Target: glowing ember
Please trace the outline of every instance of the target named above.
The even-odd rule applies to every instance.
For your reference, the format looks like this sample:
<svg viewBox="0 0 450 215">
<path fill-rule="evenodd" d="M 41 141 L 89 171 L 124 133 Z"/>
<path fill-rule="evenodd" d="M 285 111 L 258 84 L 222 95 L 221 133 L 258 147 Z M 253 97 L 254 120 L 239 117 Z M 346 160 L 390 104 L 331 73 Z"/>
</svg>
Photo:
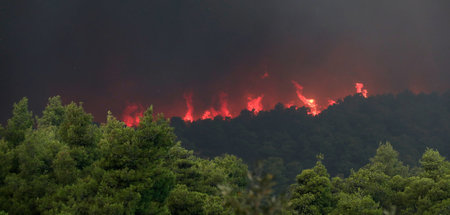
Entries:
<svg viewBox="0 0 450 215">
<path fill-rule="evenodd" d="M 122 118 L 124 122 L 128 127 L 137 126 L 139 125 L 140 119 L 143 115 L 144 109 L 142 105 L 132 103 L 128 105 L 123 112 L 122 117 Z"/>
<path fill-rule="evenodd" d="M 261 111 L 263 110 L 262 100 L 264 96 L 265 95 L 262 95 L 255 98 L 253 98 L 250 96 L 246 99 L 248 99 L 247 106 L 247 110 L 252 111 L 256 114 Z"/>
<path fill-rule="evenodd" d="M 307 99 L 302 93 L 303 87 L 295 81 L 292 81 L 292 82 L 296 88 L 296 93 L 298 98 L 303 102 L 305 106 L 309 108 L 308 114 L 310 114 L 314 116 L 319 114 L 320 112 L 314 99 Z"/>
<path fill-rule="evenodd" d="M 192 104 L 192 93 L 185 93 L 184 96 L 185 102 L 186 100 L 187 111 L 183 119 L 184 121 L 188 122 L 192 122 L 193 120 L 193 114 L 194 108 Z"/>
<path fill-rule="evenodd" d="M 356 93 L 360 94 L 365 98 L 369 97 L 368 96 L 368 91 L 366 89 L 362 89 L 364 88 L 364 84 L 360 83 L 356 83 L 355 86 L 356 89 Z"/>
</svg>

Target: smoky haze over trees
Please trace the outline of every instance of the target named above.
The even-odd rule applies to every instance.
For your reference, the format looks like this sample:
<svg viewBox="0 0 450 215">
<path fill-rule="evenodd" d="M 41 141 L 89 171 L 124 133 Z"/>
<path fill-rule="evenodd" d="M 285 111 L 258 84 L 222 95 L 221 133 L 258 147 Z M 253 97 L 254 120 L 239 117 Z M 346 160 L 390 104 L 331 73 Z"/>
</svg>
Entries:
<svg viewBox="0 0 450 215">
<path fill-rule="evenodd" d="M 0 96 L 2 101 L 0 107 L 0 121 L 7 122 L 9 107 L 23 96 L 29 96 L 33 110 L 42 110 L 45 106 L 44 99 L 59 93 L 64 101 L 84 101 L 86 109 L 94 115 L 96 121 L 105 122 L 104 113 L 109 109 L 119 114 L 129 102 L 139 102 L 146 106 L 151 104 L 169 116 L 180 116 L 185 110 L 183 93 L 190 89 L 194 94 L 194 101 L 200 109 L 205 109 L 222 90 L 235 102 L 245 98 L 244 93 L 265 94 L 265 101 L 273 103 L 284 102 L 285 94 L 295 96 L 288 84 L 292 80 L 300 81 L 309 92 L 308 96 L 337 98 L 349 94 L 352 85 L 357 81 L 365 81 L 373 94 L 401 91 L 407 89 L 415 91 L 440 91 L 448 89 L 450 64 L 448 60 L 450 56 L 449 1 L 435 1 L 404 0 L 398 1 L 278 1 L 234 0 L 228 1 L 168 1 L 157 0 L 153 1 L 30 1 L 26 3 L 15 1 L 1 1 L 0 6 Z M 238 112 L 243 108 L 234 104 L 234 112 Z M 267 71 L 269 76 L 263 80 L 258 79 Z"/>
</svg>

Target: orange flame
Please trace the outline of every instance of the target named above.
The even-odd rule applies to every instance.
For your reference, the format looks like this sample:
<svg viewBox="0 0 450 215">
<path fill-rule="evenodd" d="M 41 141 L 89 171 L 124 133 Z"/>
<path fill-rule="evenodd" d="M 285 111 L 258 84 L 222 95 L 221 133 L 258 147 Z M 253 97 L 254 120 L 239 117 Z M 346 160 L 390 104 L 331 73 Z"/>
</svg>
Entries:
<svg viewBox="0 0 450 215">
<path fill-rule="evenodd" d="M 262 95 L 255 98 L 253 98 L 250 96 L 246 99 L 248 99 L 247 106 L 247 110 L 252 111 L 256 114 L 261 111 L 263 110 L 262 100 L 264 96 L 265 95 Z"/>
<path fill-rule="evenodd" d="M 297 96 L 305 105 L 305 106 L 309 107 L 310 111 L 309 109 L 308 114 L 310 114 L 314 116 L 319 114 L 320 112 L 314 99 L 309 99 L 305 97 L 302 93 L 303 87 L 295 81 L 292 81 L 292 82 L 296 88 L 296 92 Z"/>
<path fill-rule="evenodd" d="M 205 120 L 206 119 L 213 119 L 218 115 L 217 111 L 213 108 L 209 108 L 211 109 L 205 111 L 202 116 L 201 119 Z"/>
<path fill-rule="evenodd" d="M 184 96 L 185 102 L 186 100 L 187 111 L 183 119 L 184 121 L 188 122 L 192 122 L 193 120 L 193 114 L 194 108 L 192 104 L 192 93 L 185 93 Z"/>
<path fill-rule="evenodd" d="M 363 97 L 366 98 L 368 97 L 368 92 L 365 88 L 362 92 Z"/>
<path fill-rule="evenodd" d="M 144 110 L 143 106 L 139 104 L 132 103 L 128 105 L 123 112 L 122 117 L 124 123 L 129 127 L 138 126 L 140 121 L 140 117 L 144 116 L 143 115 Z"/>
<path fill-rule="evenodd" d="M 226 93 L 222 92 L 219 96 L 220 96 L 220 106 L 221 104 L 220 108 L 221 114 L 219 115 L 222 115 L 225 119 L 225 117 L 229 117 L 231 118 L 232 116 L 228 108 L 228 99 L 227 101 L 228 95 Z"/>
<path fill-rule="evenodd" d="M 364 84 L 362 83 L 357 83 L 355 84 L 356 92 L 356 93 L 360 94 L 365 98 L 369 97 L 368 96 L 368 91 L 366 89 L 362 89 L 364 88 Z"/>
<path fill-rule="evenodd" d="M 303 95 L 303 87 L 297 81 L 291 81 L 294 86 L 296 90 L 296 95 L 299 100 L 309 109 L 307 113 L 311 115 L 315 116 L 321 113 L 321 111 L 325 109 L 329 106 L 337 104 L 337 101 L 332 99 L 328 99 L 328 103 L 320 105 L 316 102 L 318 101 L 313 98 L 308 98 Z M 216 104 L 205 110 L 199 119 L 213 119 L 218 116 L 221 116 L 222 118 L 233 117 L 229 108 L 228 95 L 222 91 L 219 95 L 219 104 Z M 262 100 L 265 95 L 261 95 L 256 97 L 251 96 L 251 95 L 247 97 L 247 110 L 251 111 L 256 114 L 263 110 Z M 194 122 L 194 107 L 192 101 L 192 93 L 185 93 L 184 98 L 186 101 L 187 111 L 182 119 L 187 122 Z M 364 87 L 364 83 L 355 83 L 356 93 L 361 94 L 364 98 L 368 98 L 368 91 Z M 124 121 L 130 126 L 136 125 L 139 123 L 138 118 L 128 117 L 124 117 Z M 285 107 L 290 108 L 295 105 L 295 101 L 291 101 L 284 104 Z M 263 76 L 267 77 L 268 73 L 266 72 Z"/>
<path fill-rule="evenodd" d="M 230 117 L 231 119 L 232 115 L 229 109 L 228 108 L 228 96 L 226 93 L 222 92 L 219 94 L 220 104 L 220 109 L 219 111 L 212 107 L 205 111 L 202 116 L 201 119 L 213 119 L 217 116 L 219 115 L 223 117 L 223 118 Z"/>
</svg>

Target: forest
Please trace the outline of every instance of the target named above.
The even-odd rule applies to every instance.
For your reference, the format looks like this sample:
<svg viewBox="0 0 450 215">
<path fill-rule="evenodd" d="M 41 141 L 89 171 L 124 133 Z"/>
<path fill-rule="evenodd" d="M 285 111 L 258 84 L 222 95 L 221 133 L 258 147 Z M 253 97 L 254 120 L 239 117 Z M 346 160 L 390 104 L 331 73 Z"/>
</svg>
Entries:
<svg viewBox="0 0 450 215">
<path fill-rule="evenodd" d="M 357 95 L 347 97 L 315 117 L 309 116 L 305 108 L 288 108 L 278 105 L 272 110 L 257 114 L 244 110 L 238 118 L 206 120 L 187 123 L 178 118 L 167 119 L 161 114 L 154 114 L 152 106 L 145 111 L 137 127 L 128 127 L 109 112 L 105 123 L 95 123 L 91 114 L 85 112 L 81 103 L 62 104 L 60 96 L 50 98 L 41 115 L 35 115 L 28 107 L 28 99 L 24 98 L 14 104 L 11 117 L 5 125 L 0 126 L 0 214 L 211 214 L 446 214 L 450 214 L 450 163 L 445 157 L 449 155 L 450 125 L 450 94 L 415 94 L 405 92 L 394 96 L 389 94 L 364 99 Z"/>
<path fill-rule="evenodd" d="M 350 174 L 352 169 L 356 170 L 364 166 L 375 153 L 380 143 L 389 142 L 399 153 L 400 159 L 407 165 L 414 167 L 418 166 L 420 158 L 427 147 L 439 150 L 442 155 L 450 157 L 450 92 L 425 94 L 414 94 L 408 90 L 398 94 L 385 94 L 372 96 L 365 98 L 359 94 L 352 95 L 344 98 L 336 104 L 329 107 L 317 116 L 308 115 L 305 107 L 294 107 L 287 108 L 281 104 L 276 105 L 272 110 L 259 112 L 257 115 L 244 109 L 238 117 L 232 119 L 217 117 L 213 120 L 199 120 L 192 123 L 185 123 L 179 118 L 172 118 L 171 123 L 183 146 L 194 151 L 198 155 L 204 157 L 212 157 L 224 154 L 232 154 L 238 156 L 251 166 L 262 165 L 265 170 L 275 175 L 277 183 L 276 189 L 285 191 L 294 180 L 300 169 L 308 168 L 314 165 L 316 161 L 316 155 L 320 153 L 324 154 L 323 162 L 332 176 L 346 177 Z"/>
</svg>

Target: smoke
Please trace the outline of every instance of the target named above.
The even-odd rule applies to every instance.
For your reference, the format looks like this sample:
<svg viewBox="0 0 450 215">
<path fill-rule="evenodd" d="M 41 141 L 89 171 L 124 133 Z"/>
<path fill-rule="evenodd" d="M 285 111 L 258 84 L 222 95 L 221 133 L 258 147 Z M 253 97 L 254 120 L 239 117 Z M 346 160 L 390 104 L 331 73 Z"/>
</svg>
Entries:
<svg viewBox="0 0 450 215">
<path fill-rule="evenodd" d="M 127 102 L 141 103 L 144 107 L 153 104 L 156 112 L 164 112 L 166 116 L 186 116 L 186 103 L 183 92 L 192 91 L 193 118 L 198 117 L 211 108 L 226 115 L 235 116 L 246 107 L 248 95 L 265 95 L 260 104 L 269 109 L 279 102 L 300 104 L 290 80 L 297 80 L 305 89 L 301 94 L 306 98 L 314 98 L 315 103 L 319 105 L 354 93 L 354 82 L 363 81 L 370 94 L 393 93 L 409 89 L 415 92 L 445 91 L 449 89 L 450 77 L 450 29 L 447 24 L 450 19 L 450 2 L 446 0 L 438 1 L 403 0 L 395 1 L 301 1 L 293 0 L 279 1 L 259 0 L 195 1 L 166 1 L 158 0 L 139 2 L 109 1 L 82 2 L 70 1 L 36 1 L 25 4 L 14 1 L 1 1 L 2 9 L 0 27 L 0 73 L 1 121 L 7 121 L 12 103 L 24 96 L 30 97 L 32 109 L 36 112 L 45 107 L 47 97 L 60 94 L 66 102 L 72 100 L 84 102 L 86 111 L 93 113 L 96 121 L 104 121 L 108 109 L 118 116 L 127 106 Z M 227 93 L 226 107 L 228 114 L 220 106 L 220 92 Z"/>
</svg>

